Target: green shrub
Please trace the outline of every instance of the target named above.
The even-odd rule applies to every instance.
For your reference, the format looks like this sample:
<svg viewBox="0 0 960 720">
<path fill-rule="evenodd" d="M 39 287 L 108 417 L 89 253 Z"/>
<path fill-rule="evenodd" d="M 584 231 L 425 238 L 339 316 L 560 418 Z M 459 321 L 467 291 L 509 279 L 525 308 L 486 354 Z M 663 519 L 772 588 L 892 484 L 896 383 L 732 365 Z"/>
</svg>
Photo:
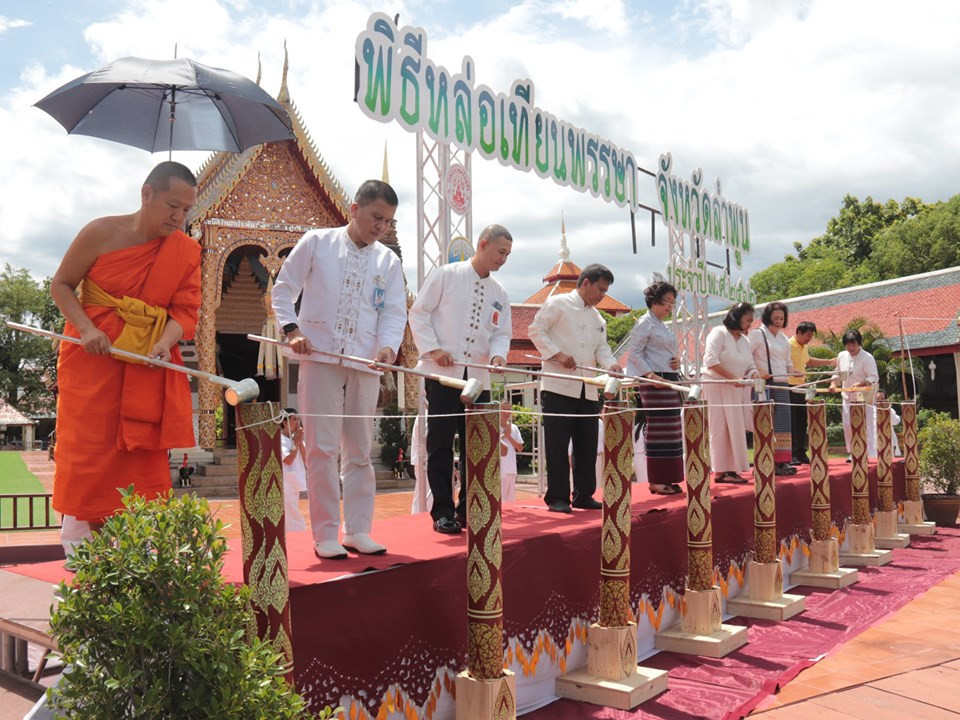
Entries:
<svg viewBox="0 0 960 720">
<path fill-rule="evenodd" d="M 845 447 L 845 442 L 844 433 L 842 424 L 832 424 L 827 426 L 827 445 L 833 447 Z"/>
<path fill-rule="evenodd" d="M 952 416 L 946 412 L 940 412 L 930 408 L 922 408 L 917 410 L 917 423 L 918 431 L 922 430 L 933 418 L 949 419 Z"/>
<path fill-rule="evenodd" d="M 171 496 L 151 501 L 132 495 L 132 486 L 124 495 L 125 510 L 108 519 L 100 532 L 77 548 L 71 562 L 76 575 L 71 584 L 60 584 L 61 601 L 50 621 L 69 671 L 48 697 L 57 717 L 109 720 L 123 718 L 310 718 L 303 699 L 285 682 L 281 657 L 269 644 L 254 637 L 254 617 L 249 605 L 251 589 L 227 584 L 220 575 L 227 547 L 222 522 L 212 520 L 206 500 L 188 495 L 178 499 Z"/>
<path fill-rule="evenodd" d="M 957 494 L 960 489 L 960 421 L 953 419 L 947 414 L 939 413 L 932 416 L 919 434 L 919 470 L 921 478 L 935 488 L 938 492 L 948 494 Z"/>
</svg>

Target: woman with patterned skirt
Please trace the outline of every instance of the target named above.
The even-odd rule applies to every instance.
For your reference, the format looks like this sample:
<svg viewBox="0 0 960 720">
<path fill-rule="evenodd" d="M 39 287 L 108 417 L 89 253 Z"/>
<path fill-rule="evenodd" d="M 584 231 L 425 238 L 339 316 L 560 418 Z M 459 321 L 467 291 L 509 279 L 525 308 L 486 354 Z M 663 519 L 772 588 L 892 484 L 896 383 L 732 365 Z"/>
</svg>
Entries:
<svg viewBox="0 0 960 720">
<path fill-rule="evenodd" d="M 681 415 L 680 408 L 682 401 L 678 392 L 662 386 L 644 383 L 639 388 L 646 422 L 643 428 L 647 475 L 652 494 L 671 495 L 682 493 L 679 483 L 684 479 Z M 663 322 L 672 312 L 676 299 L 676 289 L 671 284 L 659 281 L 646 288 L 644 292 L 648 313 L 640 318 L 631 332 L 626 363 L 627 373 L 634 376 L 675 381 L 679 379 L 679 362 L 676 337 Z"/>
<path fill-rule="evenodd" d="M 795 401 L 786 380 L 790 376 L 803 375 L 794 370 L 788 337 L 784 331 L 787 326 L 788 312 L 787 306 L 779 301 L 766 304 L 761 317 L 762 326 L 750 334 L 750 343 L 755 365 L 761 375 L 767 382 L 770 395 L 774 402 L 774 457 L 776 475 L 793 475 L 798 471 L 790 465 L 793 456 L 792 444 L 791 402 L 802 402 L 799 395 Z"/>
</svg>

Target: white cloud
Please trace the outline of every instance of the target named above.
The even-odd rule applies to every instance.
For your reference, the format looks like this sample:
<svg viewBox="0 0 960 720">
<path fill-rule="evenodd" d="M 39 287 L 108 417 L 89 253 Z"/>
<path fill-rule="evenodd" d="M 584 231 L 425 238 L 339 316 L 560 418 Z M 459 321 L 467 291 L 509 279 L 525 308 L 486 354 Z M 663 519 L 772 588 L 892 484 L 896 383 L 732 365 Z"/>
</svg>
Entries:
<svg viewBox="0 0 960 720">
<path fill-rule="evenodd" d="M 679 175 L 701 166 L 708 180 L 721 176 L 726 196 L 749 208 L 754 249 L 742 272 L 750 275 L 822 231 L 847 192 L 883 200 L 913 195 L 932 202 L 956 193 L 955 169 L 960 163 L 960 140 L 954 132 L 960 118 L 960 61 L 952 31 L 960 25 L 960 4 L 916 0 L 907 14 L 898 3 L 874 1 L 757 2 L 706 0 L 682 4 L 670 21 L 655 21 L 625 2 L 523 0 L 499 14 L 464 23 L 456 19 L 456 3 L 399 4 L 401 23 L 424 26 L 429 39 L 428 54 L 435 62 L 457 70 L 465 53 L 475 57 L 477 82 L 505 91 L 517 77 L 534 80 L 537 106 L 634 151 L 642 165 L 652 169 L 660 152 L 671 150 Z M 176 41 L 181 55 L 256 77 L 256 52 L 262 52 L 264 88 L 277 94 L 285 39 L 290 51 L 289 89 L 319 149 L 349 193 L 366 177 L 379 176 L 384 140 L 389 143 L 391 178 L 400 193 L 399 231 L 411 280 L 413 276 L 416 228 L 413 136 L 394 125 L 381 125 L 364 118 L 353 104 L 353 43 L 376 5 L 372 2 L 290 3 L 298 15 L 239 0 L 172 0 L 163 6 L 132 0 L 120 12 L 86 28 L 84 36 L 102 64 L 128 54 L 170 58 Z M 52 272 L 65 245 L 80 226 L 99 213 L 131 211 L 137 184 L 158 157 L 99 140 L 70 136 L 31 104 L 55 86 L 94 68 L 51 67 L 16 68 L 20 80 L 12 94 L 0 100 L 0 152 L 13 172 L 0 176 L 0 254 L 43 275 Z M 557 256 L 561 209 L 566 214 L 571 253 L 577 263 L 605 262 L 618 274 L 612 294 L 625 302 L 640 303 L 636 277 L 646 278 L 666 265 L 666 231 L 658 224 L 656 248 L 649 247 L 650 216 L 637 216 L 638 254 L 632 255 L 628 212 L 602 201 L 477 158 L 474 163 L 474 232 L 493 221 L 504 223 L 517 237 L 515 251 L 502 273 L 515 300 L 531 295 Z M 203 157 L 177 153 L 176 158 L 196 166 Z M 653 203 L 653 180 L 648 181 L 646 202 Z"/>
<path fill-rule="evenodd" d="M 7 17 L 0 15 L 0 35 L 8 30 L 24 27 L 31 25 L 30 22 L 20 19 L 7 18 Z"/>
</svg>

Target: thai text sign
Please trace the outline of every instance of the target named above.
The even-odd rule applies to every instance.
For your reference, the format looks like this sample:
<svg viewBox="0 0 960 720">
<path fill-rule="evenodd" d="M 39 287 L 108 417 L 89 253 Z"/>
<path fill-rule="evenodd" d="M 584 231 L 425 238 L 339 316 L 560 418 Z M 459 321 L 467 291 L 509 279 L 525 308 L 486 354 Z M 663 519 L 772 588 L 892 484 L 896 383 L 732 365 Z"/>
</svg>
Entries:
<svg viewBox="0 0 960 720">
<path fill-rule="evenodd" d="M 427 38 L 424 28 L 408 26 L 398 29 L 387 15 L 374 12 L 356 42 L 355 52 L 359 70 L 358 106 L 369 117 L 384 123 L 394 121 L 413 132 L 422 130 L 437 141 L 444 142 L 523 171 L 534 171 L 541 177 L 634 210 L 638 208 L 636 159 L 631 152 L 556 117 L 534 105 L 534 84 L 528 79 L 514 81 L 509 94 L 497 93 L 484 84 L 475 84 L 475 61 L 469 56 L 464 56 L 460 73 L 453 74 L 427 58 Z"/>
<path fill-rule="evenodd" d="M 715 182 L 714 192 L 703 186 L 703 171 L 699 168 L 692 172 L 690 181 L 683 180 L 672 173 L 672 155 L 667 153 L 660 156 L 656 178 L 657 193 L 663 220 L 672 233 L 688 236 L 691 243 L 709 241 L 730 250 L 736 267 L 742 267 L 743 254 L 750 252 L 749 214 L 745 208 L 724 198 L 719 177 Z M 668 271 L 668 279 L 678 290 L 719 297 L 736 302 L 754 302 L 757 294 L 742 280 L 734 282 L 727 271 L 718 275 L 710 270 L 701 253 L 701 258 L 673 256 Z"/>
</svg>

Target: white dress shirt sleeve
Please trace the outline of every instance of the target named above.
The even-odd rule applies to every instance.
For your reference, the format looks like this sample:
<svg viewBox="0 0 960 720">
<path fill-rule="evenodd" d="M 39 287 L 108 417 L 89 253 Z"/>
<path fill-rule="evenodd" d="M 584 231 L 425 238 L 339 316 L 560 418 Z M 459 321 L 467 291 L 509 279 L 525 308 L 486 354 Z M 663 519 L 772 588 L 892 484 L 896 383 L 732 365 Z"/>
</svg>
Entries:
<svg viewBox="0 0 960 720">
<path fill-rule="evenodd" d="M 300 238 L 283 263 L 279 272 L 271 296 L 271 300 L 278 327 L 282 329 L 286 325 L 298 322 L 295 307 L 295 302 L 300 295 L 311 270 L 315 248 L 316 236 L 312 233 L 307 233 Z"/>
<path fill-rule="evenodd" d="M 407 321 L 406 292 L 403 280 L 401 263 L 397 260 L 392 262 L 388 274 L 385 292 L 384 305 L 380 312 L 378 322 L 378 341 L 381 347 L 388 347 L 397 352 L 402 341 Z"/>
<path fill-rule="evenodd" d="M 548 300 L 536 314 L 528 329 L 528 335 L 541 355 L 543 359 L 548 359 L 560 352 L 560 348 L 551 340 L 549 332 L 560 316 L 562 311 L 558 302 Z"/>
<path fill-rule="evenodd" d="M 512 324 L 511 311 L 509 300 L 504 298 L 504 306 L 501 315 L 499 327 L 492 333 L 489 346 L 490 358 L 499 356 L 506 362 L 512 337 Z"/>
<path fill-rule="evenodd" d="M 441 348 L 432 320 L 432 315 L 439 305 L 443 292 L 443 272 L 442 268 L 435 268 L 426 278 L 422 287 L 409 311 L 409 324 L 420 356 Z"/>
</svg>

